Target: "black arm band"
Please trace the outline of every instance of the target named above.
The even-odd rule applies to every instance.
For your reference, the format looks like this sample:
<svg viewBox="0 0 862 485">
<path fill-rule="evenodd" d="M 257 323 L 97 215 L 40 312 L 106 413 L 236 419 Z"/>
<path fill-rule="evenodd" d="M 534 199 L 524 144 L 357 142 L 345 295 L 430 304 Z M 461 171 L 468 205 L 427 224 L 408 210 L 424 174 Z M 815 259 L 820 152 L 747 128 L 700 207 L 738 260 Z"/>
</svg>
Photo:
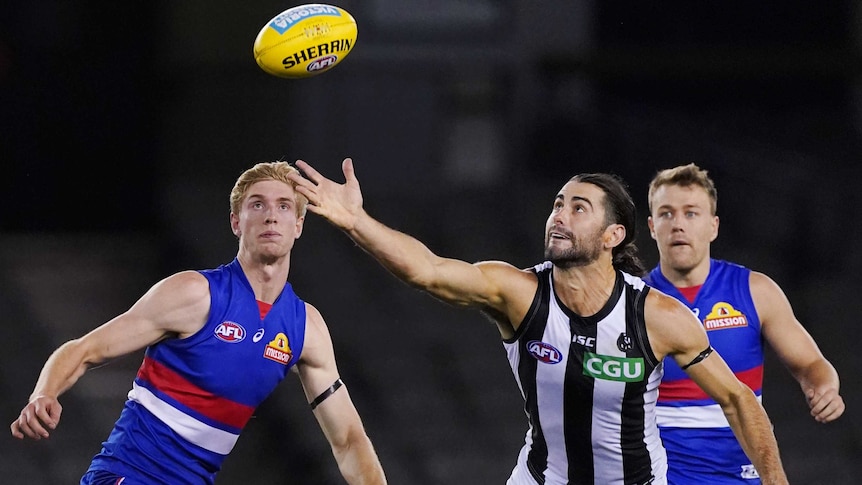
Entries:
<svg viewBox="0 0 862 485">
<path fill-rule="evenodd" d="M 685 370 L 693 365 L 698 363 L 702 361 L 711 354 L 714 350 L 710 345 L 690 362 L 680 369 Z"/>
<path fill-rule="evenodd" d="M 311 409 L 313 410 L 322 402 L 337 391 L 343 384 L 342 378 L 338 378 L 329 388 L 324 391 L 313 400 L 310 404 Z"/>
</svg>

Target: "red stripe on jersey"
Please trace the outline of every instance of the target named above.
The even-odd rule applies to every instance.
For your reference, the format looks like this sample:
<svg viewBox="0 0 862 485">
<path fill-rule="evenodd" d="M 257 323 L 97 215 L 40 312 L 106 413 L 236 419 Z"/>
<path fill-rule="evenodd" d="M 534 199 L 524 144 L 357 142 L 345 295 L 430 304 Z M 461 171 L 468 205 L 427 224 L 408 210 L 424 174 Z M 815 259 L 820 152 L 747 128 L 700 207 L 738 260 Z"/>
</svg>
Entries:
<svg viewBox="0 0 862 485">
<path fill-rule="evenodd" d="M 687 299 L 689 303 L 693 303 L 699 291 L 703 285 L 696 285 L 698 286 L 684 287 L 679 287 L 677 288 L 683 296 Z"/>
<path fill-rule="evenodd" d="M 271 309 L 273 305 L 259 300 L 257 300 L 260 315 L 260 319 L 263 320 Z"/>
<path fill-rule="evenodd" d="M 138 372 L 137 377 L 151 383 L 155 388 L 193 410 L 217 422 L 237 428 L 243 428 L 254 412 L 253 407 L 235 402 L 218 396 L 200 388 L 191 383 L 179 374 L 149 357 L 145 358 Z"/>
<path fill-rule="evenodd" d="M 695 400 L 708 399 L 709 397 L 693 380 L 686 378 L 674 381 L 664 381 L 660 384 L 658 401 L 663 402 L 689 400 Z M 754 368 L 736 373 L 736 377 L 754 391 L 758 391 L 762 388 L 763 374 L 763 366 L 760 365 Z"/>
</svg>

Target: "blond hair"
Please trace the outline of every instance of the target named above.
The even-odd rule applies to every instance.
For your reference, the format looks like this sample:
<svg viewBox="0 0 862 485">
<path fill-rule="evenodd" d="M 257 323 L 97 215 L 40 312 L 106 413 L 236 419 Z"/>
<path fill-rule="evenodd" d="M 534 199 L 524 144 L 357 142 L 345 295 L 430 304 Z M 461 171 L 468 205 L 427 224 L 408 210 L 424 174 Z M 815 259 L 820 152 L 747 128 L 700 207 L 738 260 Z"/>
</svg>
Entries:
<svg viewBox="0 0 862 485">
<path fill-rule="evenodd" d="M 230 209 L 232 213 L 239 214 L 242 202 L 245 197 L 250 186 L 258 182 L 268 180 L 273 180 L 285 183 L 296 189 L 296 184 L 289 179 L 287 175 L 298 170 L 287 162 L 281 161 L 273 162 L 260 162 L 243 172 L 239 177 L 230 193 Z M 298 217 L 302 217 L 306 214 L 307 199 L 296 191 L 296 213 Z"/>
<path fill-rule="evenodd" d="M 648 199 L 650 214 L 653 210 L 653 197 L 658 188 L 664 185 L 676 185 L 684 187 L 688 187 L 694 185 L 703 188 L 706 192 L 710 200 L 710 205 L 711 215 L 716 215 L 717 209 L 717 190 L 712 179 L 708 176 L 708 172 L 693 163 L 662 170 L 657 173 L 650 183 L 648 194 Z"/>
</svg>

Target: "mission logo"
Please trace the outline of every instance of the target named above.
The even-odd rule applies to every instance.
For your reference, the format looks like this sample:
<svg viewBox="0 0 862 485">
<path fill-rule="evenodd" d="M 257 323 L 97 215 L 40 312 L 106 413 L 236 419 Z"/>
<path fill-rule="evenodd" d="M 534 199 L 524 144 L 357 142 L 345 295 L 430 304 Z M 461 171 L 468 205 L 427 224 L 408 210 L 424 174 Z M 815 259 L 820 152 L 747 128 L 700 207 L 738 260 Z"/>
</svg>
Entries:
<svg viewBox="0 0 862 485">
<path fill-rule="evenodd" d="M 705 318 L 703 323 L 705 330 L 709 331 L 714 330 L 718 330 L 728 328 L 743 327 L 748 326 L 747 317 L 739 311 L 734 308 L 731 304 L 724 302 L 718 302 L 713 306 L 712 310 Z"/>
</svg>

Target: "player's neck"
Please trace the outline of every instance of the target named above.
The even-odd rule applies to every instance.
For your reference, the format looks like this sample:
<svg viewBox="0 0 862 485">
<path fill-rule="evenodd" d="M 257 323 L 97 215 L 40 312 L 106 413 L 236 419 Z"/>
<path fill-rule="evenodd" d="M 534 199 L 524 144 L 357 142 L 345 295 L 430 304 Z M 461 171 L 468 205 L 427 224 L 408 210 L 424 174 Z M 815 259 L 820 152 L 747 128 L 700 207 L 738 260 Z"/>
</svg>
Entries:
<svg viewBox="0 0 862 485">
<path fill-rule="evenodd" d="M 256 299 L 267 303 L 271 303 L 275 301 L 281 293 L 287 281 L 290 265 L 290 261 L 289 257 L 278 258 L 271 261 L 244 257 L 239 254 L 238 259 L 245 275 L 255 294 Z"/>
<path fill-rule="evenodd" d="M 694 287 L 703 285 L 709 273 L 710 267 L 710 258 L 706 258 L 692 268 L 675 268 L 663 261 L 660 264 L 662 273 L 668 281 L 678 288 Z"/>
<path fill-rule="evenodd" d="M 602 263 L 596 262 L 586 266 L 563 269 L 558 267 L 554 267 L 554 289 L 557 296 L 569 309 L 581 316 L 590 316 L 596 314 L 604 307 L 613 291 L 616 279 L 616 272 L 610 262 Z"/>
</svg>

